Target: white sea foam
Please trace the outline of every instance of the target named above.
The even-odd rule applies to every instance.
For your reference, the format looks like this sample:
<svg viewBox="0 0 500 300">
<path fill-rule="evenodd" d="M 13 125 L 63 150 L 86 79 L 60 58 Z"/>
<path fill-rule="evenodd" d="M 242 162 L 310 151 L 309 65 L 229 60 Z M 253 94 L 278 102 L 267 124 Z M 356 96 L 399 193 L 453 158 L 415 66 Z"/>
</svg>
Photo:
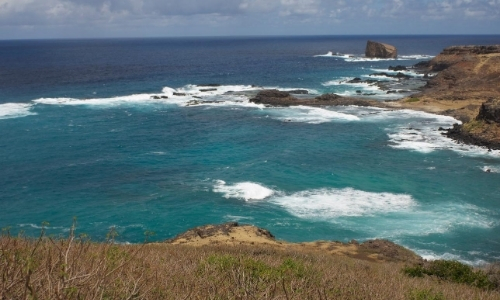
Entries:
<svg viewBox="0 0 500 300">
<path fill-rule="evenodd" d="M 285 108 L 275 108 L 267 110 L 270 116 L 276 119 L 287 122 L 297 122 L 313 124 L 318 124 L 335 121 L 357 121 L 360 119 L 357 116 L 339 112 L 332 110 L 323 108 L 303 106 L 292 106 Z"/>
<path fill-rule="evenodd" d="M 54 105 L 78 105 L 101 106 L 113 106 L 131 104 L 143 103 L 147 102 L 151 103 L 164 101 L 164 99 L 158 100 L 152 99 L 153 94 L 133 94 L 135 95 L 120 96 L 108 98 L 94 98 L 88 99 L 66 98 L 41 98 L 32 101 L 37 104 Z"/>
<path fill-rule="evenodd" d="M 30 227 L 34 229 L 67 229 L 64 227 L 58 227 L 44 226 L 30 223 L 27 223 L 23 224 L 19 224 L 18 226 L 23 228 L 24 227 Z"/>
<path fill-rule="evenodd" d="M 31 115 L 36 115 L 36 113 L 32 112 L 31 109 L 33 105 L 32 104 L 24 103 L 3 103 L 5 104 L 0 104 L 0 120 L 2 119 L 6 119 L 24 117 Z"/>
<path fill-rule="evenodd" d="M 439 150 L 448 150 L 457 152 L 463 155 L 472 156 L 487 156 L 500 157 L 500 150 L 494 150 L 490 151 L 486 148 L 472 145 L 460 144 L 442 134 L 439 128 L 450 128 L 456 123 L 460 124 L 461 122 L 453 117 L 433 114 L 414 110 L 392 110 L 376 108 L 349 106 L 351 107 L 340 107 L 336 109 L 337 111 L 354 115 L 359 117 L 361 122 L 385 122 L 390 121 L 389 125 L 386 129 L 389 140 L 389 146 L 393 148 L 415 151 L 423 153 L 429 153 Z"/>
<path fill-rule="evenodd" d="M 235 221 L 238 222 L 244 220 L 251 220 L 255 219 L 253 217 L 243 216 L 227 215 L 226 216 L 225 214 L 224 219 L 231 221 Z"/>
<path fill-rule="evenodd" d="M 334 53 L 330 51 L 326 54 L 314 55 L 314 57 L 329 57 L 345 59 L 353 57 L 355 57 L 354 55 L 350 54 L 345 54 L 335 53 L 334 55 Z"/>
<path fill-rule="evenodd" d="M 253 200 L 262 200 L 269 197 L 275 193 L 274 191 L 268 188 L 257 183 L 249 182 L 242 182 L 231 185 L 227 185 L 223 180 L 218 180 L 214 186 L 213 191 L 217 193 L 222 193 L 224 197 L 228 199 L 231 198 L 241 199 L 246 201 Z"/>
<path fill-rule="evenodd" d="M 370 58 L 363 56 L 352 56 L 345 58 L 346 63 L 347 62 L 367 62 L 386 61 L 393 61 L 420 60 L 425 60 L 433 58 L 433 56 L 425 55 L 401 55 L 396 58 Z"/>
<path fill-rule="evenodd" d="M 177 89 L 169 87 L 163 87 L 162 93 L 154 94 L 139 94 L 106 98 L 83 99 L 69 98 L 41 98 L 32 101 L 37 104 L 56 105 L 82 105 L 106 107 L 110 107 L 122 105 L 129 105 L 170 104 L 184 107 L 199 106 L 236 106 L 256 108 L 264 109 L 264 105 L 250 102 L 248 97 L 243 93 L 248 92 L 261 90 L 265 87 L 257 87 L 245 85 L 207 86 L 187 85 Z M 308 89 L 309 93 L 317 93 L 317 91 Z"/>
<path fill-rule="evenodd" d="M 325 189 L 309 190 L 287 195 L 271 198 L 270 202 L 279 205 L 294 215 L 301 218 L 330 221 L 338 217 L 345 217 L 368 216 L 393 212 L 405 211 L 417 206 L 416 202 L 411 196 L 403 194 L 379 193 L 373 193 L 361 191 L 349 188 L 343 189 Z"/>
<path fill-rule="evenodd" d="M 396 58 L 369 58 L 361 55 L 345 54 L 340 54 L 338 53 L 334 54 L 333 52 L 329 52 L 326 54 L 316 55 L 313 57 L 327 57 L 344 59 L 347 62 L 367 62 L 382 61 L 415 60 L 428 60 L 434 57 L 429 55 L 418 55 L 420 54 L 412 55 L 400 55 Z"/>
<path fill-rule="evenodd" d="M 487 264 L 487 262 L 483 260 L 479 259 L 473 260 L 467 260 L 462 257 L 459 255 L 446 252 L 447 253 L 437 254 L 436 252 L 426 249 L 415 249 L 414 252 L 415 252 L 424 259 L 429 260 L 452 260 L 459 261 L 466 264 L 475 266 L 479 266 Z"/>
<path fill-rule="evenodd" d="M 424 77 L 425 74 L 419 73 L 412 69 L 403 70 L 399 71 L 395 71 L 386 69 L 383 69 L 371 68 L 371 70 L 377 73 L 386 73 L 390 75 L 395 75 L 399 73 L 401 73 L 405 75 L 416 77 Z"/>
<path fill-rule="evenodd" d="M 374 117 L 401 118 L 403 119 L 416 118 L 418 119 L 408 122 L 402 126 L 401 125 L 387 129 L 390 142 L 393 148 L 417 151 L 423 153 L 429 153 L 438 150 L 449 150 L 457 152 L 464 155 L 473 156 L 480 156 L 484 155 L 500 157 L 500 150 L 490 151 L 483 147 L 458 143 L 442 134 L 444 132 L 439 130 L 439 127 L 450 128 L 456 123 L 460 124 L 460 121 L 448 116 L 443 116 L 409 110 L 402 110 L 384 113 Z"/>
<path fill-rule="evenodd" d="M 354 77 L 343 77 L 341 78 L 332 80 L 322 83 L 323 86 L 334 86 L 345 87 L 344 91 L 340 91 L 335 92 L 336 94 L 349 97 L 356 96 L 362 96 L 362 94 L 374 94 L 371 96 L 377 97 L 377 99 L 397 99 L 402 97 L 402 95 L 395 93 L 387 94 L 387 92 L 380 89 L 380 87 L 375 83 L 361 82 L 357 82 L 351 83 L 350 80 L 354 79 Z M 385 79 L 383 80 L 377 80 L 380 81 L 394 81 L 394 79 L 389 77 L 379 76 L 374 76 L 379 78 L 377 79 Z M 365 79 L 370 79 L 370 76 L 364 74 Z M 361 90 L 361 93 L 357 92 Z M 371 79 L 373 79 L 373 75 Z"/>
<path fill-rule="evenodd" d="M 485 166 L 481 168 L 484 172 L 499 173 L 500 173 L 500 166 Z"/>
</svg>

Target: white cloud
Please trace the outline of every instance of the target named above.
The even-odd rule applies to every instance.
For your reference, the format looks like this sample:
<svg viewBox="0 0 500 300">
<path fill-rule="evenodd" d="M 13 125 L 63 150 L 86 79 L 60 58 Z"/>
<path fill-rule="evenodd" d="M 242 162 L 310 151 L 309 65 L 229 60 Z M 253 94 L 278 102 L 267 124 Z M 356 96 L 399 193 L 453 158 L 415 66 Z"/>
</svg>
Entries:
<svg viewBox="0 0 500 300">
<path fill-rule="evenodd" d="M 226 27 L 226 31 L 236 32 L 240 27 L 242 32 L 250 32 L 255 27 L 286 30 L 290 24 L 300 24 L 307 21 L 318 28 L 328 28 L 324 25 L 338 23 L 349 24 L 351 28 L 358 28 L 361 34 L 364 27 L 369 32 L 385 24 L 386 28 L 395 28 L 402 31 L 409 22 L 414 26 L 428 28 L 428 22 L 448 22 L 450 28 L 458 27 L 450 24 L 462 25 L 464 17 L 475 22 L 470 26 L 491 22 L 486 28 L 500 28 L 500 0 L 338 0 L 164 0 L 0 0 L 0 38 L 2 38 L 1 32 L 8 32 L 12 28 L 41 28 L 41 26 L 65 26 L 68 31 L 73 24 L 80 24 L 80 28 L 91 28 L 103 32 L 107 30 L 131 30 L 133 26 L 144 28 L 155 28 L 181 26 L 194 28 L 198 26 L 200 32 L 205 32 L 204 25 L 221 28 Z M 314 33 L 312 26 L 309 32 Z"/>
</svg>

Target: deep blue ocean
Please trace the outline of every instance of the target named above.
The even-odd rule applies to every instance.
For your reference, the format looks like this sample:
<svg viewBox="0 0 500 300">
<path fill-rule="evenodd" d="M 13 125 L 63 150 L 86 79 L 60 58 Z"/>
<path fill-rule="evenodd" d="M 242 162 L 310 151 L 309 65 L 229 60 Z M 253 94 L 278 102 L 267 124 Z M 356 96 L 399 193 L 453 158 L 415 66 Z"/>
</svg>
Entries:
<svg viewBox="0 0 500 300">
<path fill-rule="evenodd" d="M 500 44 L 500 36 L 319 36 L 314 37 L 256 37 L 0 41 L 0 227 L 10 227 L 11 232 L 37 236 L 43 221 L 49 222 L 48 235 L 66 235 L 74 216 L 77 220 L 77 233 L 87 233 L 96 241 L 104 240 L 111 227 L 117 228 L 119 242 L 134 243 L 144 241 L 144 231 L 154 231 L 153 241 L 163 241 L 195 226 L 232 221 L 264 227 L 281 239 L 289 241 L 338 240 L 385 238 L 408 247 L 426 258 L 456 259 L 475 264 L 500 260 L 500 152 L 455 143 L 440 134 L 439 127 L 449 127 L 458 122 L 452 118 L 407 110 L 397 111 L 355 107 L 308 107 L 270 108 L 248 102 L 250 97 L 262 88 L 305 89 L 311 94 L 334 93 L 345 95 L 365 94 L 379 100 L 395 99 L 405 94 L 389 94 L 373 85 L 346 83 L 351 78 L 390 80 L 397 91 L 399 82 L 389 78 L 369 77 L 372 73 L 387 72 L 390 65 L 411 66 L 436 55 L 446 46 L 468 44 Z M 396 45 L 400 55 L 398 60 L 370 60 L 362 57 L 368 38 Z M 416 78 L 422 75 L 406 71 Z"/>
</svg>

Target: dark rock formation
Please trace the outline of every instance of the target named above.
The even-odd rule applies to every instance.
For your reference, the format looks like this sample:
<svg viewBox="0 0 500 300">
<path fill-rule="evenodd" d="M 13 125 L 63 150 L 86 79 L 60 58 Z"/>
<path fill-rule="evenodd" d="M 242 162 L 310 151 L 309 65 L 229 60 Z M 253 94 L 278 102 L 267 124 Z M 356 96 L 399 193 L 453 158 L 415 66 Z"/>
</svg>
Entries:
<svg viewBox="0 0 500 300">
<path fill-rule="evenodd" d="M 403 74 L 404 73 L 399 72 L 396 74 L 395 75 L 386 73 L 387 72 L 381 72 L 379 73 L 374 73 L 369 75 L 372 76 L 383 76 L 393 78 L 404 79 L 408 79 L 412 78 L 412 76 Z"/>
<path fill-rule="evenodd" d="M 418 69 L 428 69 L 430 64 L 430 61 L 422 61 L 418 63 L 413 66 L 413 68 Z"/>
<path fill-rule="evenodd" d="M 489 149 L 496 150 L 500 150 L 500 143 L 488 138 L 483 137 L 482 135 L 474 134 L 466 130 L 463 125 L 454 124 L 452 128 L 448 129 L 449 130 L 443 134 L 455 140 L 460 143 L 475 145 L 485 147 Z"/>
<path fill-rule="evenodd" d="M 404 71 L 408 70 L 406 66 L 398 65 L 394 67 L 393 66 L 389 66 L 389 68 L 388 69 L 392 71 Z"/>
<path fill-rule="evenodd" d="M 394 46 L 382 43 L 372 41 L 368 41 L 367 44 L 365 52 L 365 56 L 371 58 L 397 58 L 397 50 Z"/>
<path fill-rule="evenodd" d="M 345 106 L 350 105 L 384 107 L 383 103 L 375 100 L 368 100 L 344 97 L 334 94 L 326 94 L 313 98 L 300 98 L 293 97 L 290 93 L 277 90 L 262 90 L 253 98 L 249 101 L 259 104 L 264 104 L 268 106 L 291 106 L 296 105 L 319 106 Z"/>
<path fill-rule="evenodd" d="M 293 94 L 300 94 L 304 95 L 309 93 L 308 90 L 298 89 L 296 90 L 292 90 L 288 91 L 288 93 Z"/>
<path fill-rule="evenodd" d="M 186 96 L 186 93 L 182 93 L 174 92 L 173 95 L 176 96 Z"/>
<path fill-rule="evenodd" d="M 489 99 L 488 101 L 484 102 L 481 106 L 478 116 L 477 115 L 476 120 L 480 120 L 488 122 L 495 122 L 500 124 L 500 100 L 496 99 Z"/>
<path fill-rule="evenodd" d="M 264 90 L 259 92 L 254 98 L 250 99 L 250 101 L 259 104 L 266 104 L 274 106 L 286 106 L 293 105 L 298 99 L 290 95 L 290 93 L 273 89 L 274 90 Z"/>
<path fill-rule="evenodd" d="M 209 88 L 207 89 L 201 89 L 198 91 L 203 92 L 217 91 L 217 88 Z"/>
<path fill-rule="evenodd" d="M 154 95 L 156 96 L 151 96 L 151 99 L 156 99 L 154 100 L 163 99 L 168 99 L 168 96 L 160 96 Z"/>
</svg>

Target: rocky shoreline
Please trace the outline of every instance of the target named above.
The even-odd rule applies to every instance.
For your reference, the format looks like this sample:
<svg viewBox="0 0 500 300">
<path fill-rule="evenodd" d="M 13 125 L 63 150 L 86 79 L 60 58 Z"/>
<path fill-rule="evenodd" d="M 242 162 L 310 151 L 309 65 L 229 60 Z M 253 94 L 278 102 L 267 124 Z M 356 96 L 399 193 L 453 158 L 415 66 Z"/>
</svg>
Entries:
<svg viewBox="0 0 500 300">
<path fill-rule="evenodd" d="M 456 124 L 451 128 L 444 130 L 443 134 L 460 143 L 472 144 L 494 150 L 500 150 L 500 45 L 492 46 L 455 46 L 444 49 L 443 52 L 430 61 L 425 61 L 417 64 L 413 68 L 422 74 L 426 83 L 419 92 L 412 95 L 396 101 L 384 101 L 345 97 L 334 94 L 326 94 L 315 97 L 296 97 L 290 92 L 274 90 L 263 90 L 250 99 L 251 102 L 268 106 L 289 106 L 296 105 L 319 106 L 345 106 L 349 105 L 368 106 L 391 109 L 410 109 L 451 116 L 459 120 L 464 124 Z M 378 85 L 382 90 L 386 89 L 387 93 L 396 92 L 390 90 L 379 81 L 368 79 L 353 78 L 350 82 Z M 400 80 L 407 80 L 411 77 L 400 72 L 394 75 L 382 72 L 371 75 L 394 77 Z M 402 71 L 407 70 L 405 66 L 389 67 L 390 71 Z"/>
</svg>

